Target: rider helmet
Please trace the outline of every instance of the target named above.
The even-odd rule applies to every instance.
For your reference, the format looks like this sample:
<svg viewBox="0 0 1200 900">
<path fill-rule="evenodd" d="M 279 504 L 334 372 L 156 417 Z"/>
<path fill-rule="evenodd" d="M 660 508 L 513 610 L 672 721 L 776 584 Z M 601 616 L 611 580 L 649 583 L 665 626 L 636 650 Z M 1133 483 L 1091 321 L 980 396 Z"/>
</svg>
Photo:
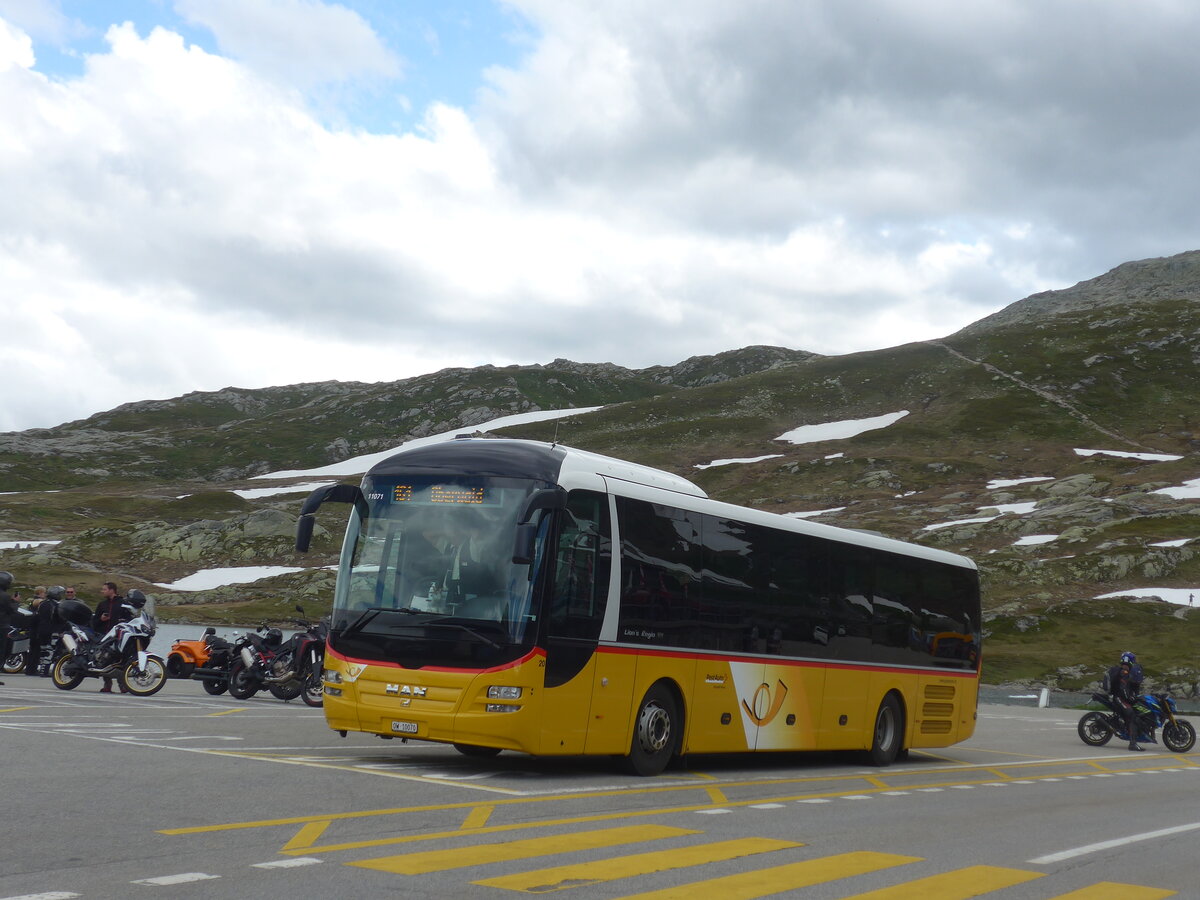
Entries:
<svg viewBox="0 0 1200 900">
<path fill-rule="evenodd" d="M 65 588 L 62 586 L 54 586 L 47 589 L 46 594 L 46 598 L 57 602 L 62 600 L 65 596 Z"/>
<path fill-rule="evenodd" d="M 125 599 L 127 603 L 137 609 L 142 609 L 145 605 L 147 597 L 144 593 L 137 589 L 133 589 L 128 592 Z"/>
<path fill-rule="evenodd" d="M 1136 656 L 1133 652 L 1128 651 L 1121 653 L 1120 662 L 1122 664 L 1129 664 L 1131 667 L 1136 665 Z"/>
<path fill-rule="evenodd" d="M 13 582 L 13 576 L 8 571 L 0 571 L 0 591 L 7 591 Z"/>
</svg>

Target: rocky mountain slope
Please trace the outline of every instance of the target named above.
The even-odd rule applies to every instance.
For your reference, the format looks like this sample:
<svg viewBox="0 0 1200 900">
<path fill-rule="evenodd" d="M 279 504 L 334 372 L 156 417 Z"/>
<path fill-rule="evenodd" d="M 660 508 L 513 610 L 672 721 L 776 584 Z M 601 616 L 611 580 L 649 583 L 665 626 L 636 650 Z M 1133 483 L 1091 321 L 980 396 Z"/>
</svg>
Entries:
<svg viewBox="0 0 1200 900">
<path fill-rule="evenodd" d="M 1142 651 L 1151 674 L 1175 690 L 1194 691 L 1200 672 L 1195 653 L 1200 619 L 1176 604 L 1093 598 L 1123 589 L 1200 587 L 1200 499 L 1171 488 L 1200 477 L 1195 378 L 1200 357 L 1200 252 L 1128 264 L 1066 290 L 1034 295 L 941 340 L 834 358 L 761 346 L 644 370 L 557 360 L 548 365 L 449 370 L 389 384 L 309 384 L 255 391 L 233 389 L 123 407 L 53 429 L 0 435 L 0 492 L 0 540 L 61 539 L 54 547 L 0 551 L 0 566 L 15 571 L 22 582 L 76 583 L 88 590 L 113 573 L 133 583 L 167 583 L 204 567 L 239 564 L 317 566 L 336 559 L 336 536 L 325 532 L 310 557 L 297 561 L 289 545 L 300 494 L 240 495 L 263 472 L 318 466 L 395 446 L 404 439 L 473 426 L 514 412 L 603 405 L 590 414 L 507 429 L 509 435 L 559 441 L 676 471 L 699 483 L 714 497 L 779 512 L 819 514 L 819 520 L 964 552 L 978 561 L 984 577 L 988 631 L 984 677 L 991 681 L 1025 679 L 1079 687 L 1128 644 Z M 319 604 L 328 594 L 330 573 L 312 569 L 247 585 L 173 596 L 192 605 L 181 616 L 260 616 L 299 597 Z M 849 438 L 793 445 L 779 437 L 796 427 L 903 412 L 898 422 Z M 760 462 L 710 465 L 713 461 L 760 458 Z"/>
</svg>

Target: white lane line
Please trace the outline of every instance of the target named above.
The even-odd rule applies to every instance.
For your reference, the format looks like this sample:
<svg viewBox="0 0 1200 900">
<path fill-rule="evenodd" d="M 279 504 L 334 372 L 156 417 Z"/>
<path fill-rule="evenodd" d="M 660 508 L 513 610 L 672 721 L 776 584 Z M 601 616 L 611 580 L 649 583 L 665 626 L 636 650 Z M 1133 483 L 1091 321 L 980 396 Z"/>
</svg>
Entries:
<svg viewBox="0 0 1200 900">
<path fill-rule="evenodd" d="M 1131 844 L 1192 831 L 1200 830 L 1200 822 L 1133 835 L 1088 845 L 1028 860 L 1029 864 L 1049 864 Z"/>
<path fill-rule="evenodd" d="M 32 894 L 0 898 L 0 900 L 72 900 L 81 896 L 80 894 L 69 892 L 48 892 L 44 893 Z"/>
<path fill-rule="evenodd" d="M 141 884 L 155 886 L 167 886 L 220 878 L 222 876 L 194 872 L 170 876 L 164 876 L 131 881 L 130 884 Z"/>
<path fill-rule="evenodd" d="M 298 858 L 285 859 L 262 863 L 252 864 L 252 867 L 265 869 L 288 868 L 312 865 L 322 863 L 322 859 L 310 857 L 296 857 Z"/>
</svg>

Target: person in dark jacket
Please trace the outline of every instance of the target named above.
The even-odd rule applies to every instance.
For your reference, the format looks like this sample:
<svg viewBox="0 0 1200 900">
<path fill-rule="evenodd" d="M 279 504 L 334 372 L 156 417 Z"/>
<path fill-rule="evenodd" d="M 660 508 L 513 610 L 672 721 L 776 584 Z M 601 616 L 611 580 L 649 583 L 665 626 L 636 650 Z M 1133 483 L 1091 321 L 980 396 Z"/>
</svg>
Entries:
<svg viewBox="0 0 1200 900">
<path fill-rule="evenodd" d="M 125 599 L 114 582 L 109 581 L 104 583 L 101 589 L 102 598 L 98 604 L 92 618 L 92 628 L 96 633 L 97 639 L 101 639 L 113 627 L 123 621 L 129 621 L 132 617 L 123 605 Z M 112 693 L 113 677 L 104 677 L 104 683 L 99 692 Z M 128 692 L 123 683 L 118 683 L 122 693 Z"/>
<path fill-rule="evenodd" d="M 15 620 L 17 613 L 19 594 L 10 595 L 8 592 L 13 582 L 13 576 L 8 572 L 0 570 L 0 660 L 6 660 L 11 650 L 11 644 L 8 634 L 9 627 Z M 0 685 L 4 685 L 1 680 Z"/>
<path fill-rule="evenodd" d="M 1143 751 L 1137 742 L 1138 731 L 1137 716 L 1134 705 L 1141 697 L 1143 677 L 1141 666 L 1137 664 L 1135 653 L 1127 651 L 1121 655 L 1119 664 L 1109 669 L 1106 678 L 1109 692 L 1115 705 L 1124 718 L 1129 739 L 1128 750 L 1133 751 Z"/>
<path fill-rule="evenodd" d="M 54 586 L 44 591 L 44 597 L 35 597 L 32 606 L 36 614 L 36 619 L 30 634 L 30 645 L 26 660 L 25 675 L 37 677 L 42 649 L 52 642 L 56 629 L 56 612 L 59 602 L 67 595 L 63 586 Z"/>
</svg>

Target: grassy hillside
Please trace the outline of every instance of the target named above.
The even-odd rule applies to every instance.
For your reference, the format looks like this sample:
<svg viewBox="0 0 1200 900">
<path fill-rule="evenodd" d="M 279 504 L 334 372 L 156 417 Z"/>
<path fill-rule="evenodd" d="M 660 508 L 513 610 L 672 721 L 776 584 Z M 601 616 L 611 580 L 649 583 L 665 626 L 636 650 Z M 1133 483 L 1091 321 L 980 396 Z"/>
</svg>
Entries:
<svg viewBox="0 0 1200 900">
<path fill-rule="evenodd" d="M 245 499 L 232 491 L 264 485 L 248 478 L 269 471 L 317 466 L 395 446 L 405 439 L 473 427 L 492 418 L 539 409 L 603 406 L 598 412 L 507 429 L 504 435 L 551 440 L 667 469 L 692 479 L 716 498 L 777 512 L 822 513 L 818 520 L 963 552 L 979 562 L 986 592 L 985 678 L 1083 685 L 1128 644 L 1144 653 L 1149 673 L 1179 689 L 1200 681 L 1194 650 L 1200 619 L 1171 604 L 1092 599 L 1102 593 L 1148 586 L 1200 587 L 1200 500 L 1175 499 L 1160 490 L 1200 477 L 1194 387 L 1200 344 L 1200 253 L 1130 264 L 1065 291 L 1034 295 L 946 339 L 835 358 L 760 346 L 643 370 L 557 360 L 547 365 L 448 370 L 392 384 L 314 384 L 255 391 L 233 389 L 123 407 L 54 429 L 0 436 L 0 490 L 11 492 L 0 501 L 0 540 L 58 539 L 56 547 L 0 551 L 0 563 L 25 583 L 73 583 L 91 592 L 111 573 L 140 586 L 169 582 L 202 568 L 230 565 L 321 566 L 335 561 L 341 522 L 323 516 L 312 555 L 297 560 L 289 541 L 302 493 Z M 331 574 L 313 569 L 252 584 L 193 593 L 159 592 L 180 606 L 178 618 L 253 621 L 302 597 L 314 609 L 327 600 Z M 796 427 L 902 412 L 908 413 L 890 426 L 843 439 L 793 445 L 778 438 Z M 765 457 L 761 462 L 697 468 L 716 461 Z M 1097 449 L 1138 455 L 1080 455 L 1076 449 Z M 993 480 L 1040 479 L 1016 485 L 992 485 Z"/>
</svg>

